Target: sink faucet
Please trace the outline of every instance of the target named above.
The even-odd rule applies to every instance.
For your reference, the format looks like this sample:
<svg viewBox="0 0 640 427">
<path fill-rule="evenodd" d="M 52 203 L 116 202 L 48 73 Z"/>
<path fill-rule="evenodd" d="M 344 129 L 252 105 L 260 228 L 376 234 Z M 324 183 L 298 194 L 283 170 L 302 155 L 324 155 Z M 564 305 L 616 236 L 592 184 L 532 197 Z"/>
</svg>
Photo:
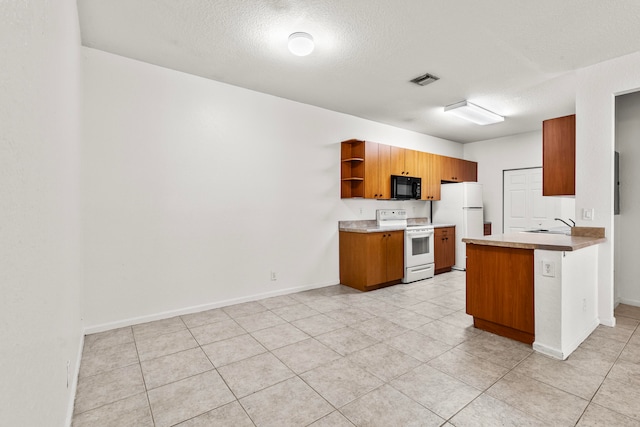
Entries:
<svg viewBox="0 0 640 427">
<path fill-rule="evenodd" d="M 576 223 L 571 219 L 569 218 L 568 220 L 574 225 L 571 225 L 562 219 L 560 218 L 554 218 L 554 220 L 559 221 L 560 221 L 566 225 L 570 227 L 575 227 Z"/>
</svg>

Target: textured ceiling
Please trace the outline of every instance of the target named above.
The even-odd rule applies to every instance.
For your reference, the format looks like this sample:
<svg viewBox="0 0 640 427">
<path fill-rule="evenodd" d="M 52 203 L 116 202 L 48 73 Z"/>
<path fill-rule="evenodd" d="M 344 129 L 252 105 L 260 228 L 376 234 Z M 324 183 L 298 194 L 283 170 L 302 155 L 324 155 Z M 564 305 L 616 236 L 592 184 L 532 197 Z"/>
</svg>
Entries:
<svg viewBox="0 0 640 427">
<path fill-rule="evenodd" d="M 540 129 L 542 120 L 573 113 L 575 109 L 575 70 L 596 63 L 640 50 L 640 0 L 548 0 L 526 1 L 502 0 L 167 0 L 78 0 L 83 45 L 168 68 L 439 137 L 461 142 L 477 141 Z M 479 127 L 444 114 L 442 107 L 465 99 L 507 117 L 503 123 Z M 309 32 L 315 37 L 316 49 L 309 57 L 295 57 L 286 48 L 288 34 L 297 31 Z M 427 72 L 441 78 L 434 83 L 423 88 L 408 81 Z"/>
</svg>

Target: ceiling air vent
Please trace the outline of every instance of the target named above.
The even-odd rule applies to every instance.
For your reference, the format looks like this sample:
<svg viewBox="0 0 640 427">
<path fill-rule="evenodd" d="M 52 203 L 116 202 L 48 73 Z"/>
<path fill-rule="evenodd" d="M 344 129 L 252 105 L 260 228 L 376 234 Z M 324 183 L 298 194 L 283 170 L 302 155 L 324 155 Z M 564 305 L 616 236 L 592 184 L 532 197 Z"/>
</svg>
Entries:
<svg viewBox="0 0 640 427">
<path fill-rule="evenodd" d="M 439 80 L 439 78 L 435 76 L 428 73 L 424 74 L 409 81 L 411 82 L 421 86 L 425 86 L 438 80 Z"/>
</svg>

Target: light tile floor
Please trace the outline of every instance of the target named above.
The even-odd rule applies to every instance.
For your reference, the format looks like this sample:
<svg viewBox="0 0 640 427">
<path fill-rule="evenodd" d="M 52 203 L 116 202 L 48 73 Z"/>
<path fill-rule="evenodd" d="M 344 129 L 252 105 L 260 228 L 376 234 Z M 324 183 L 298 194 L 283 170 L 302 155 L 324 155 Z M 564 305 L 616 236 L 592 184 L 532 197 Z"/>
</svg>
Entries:
<svg viewBox="0 0 640 427">
<path fill-rule="evenodd" d="M 364 293 L 339 285 L 217 309 L 86 336 L 76 399 L 73 426 L 333 426 L 522 426 L 527 425 L 582 426 L 640 426 L 640 308 L 622 305 L 616 309 L 617 327 L 600 327 L 565 361 L 554 360 L 533 352 L 529 346 L 474 329 L 471 318 L 464 313 L 464 273 L 452 272 L 421 282 L 404 284 Z"/>
</svg>

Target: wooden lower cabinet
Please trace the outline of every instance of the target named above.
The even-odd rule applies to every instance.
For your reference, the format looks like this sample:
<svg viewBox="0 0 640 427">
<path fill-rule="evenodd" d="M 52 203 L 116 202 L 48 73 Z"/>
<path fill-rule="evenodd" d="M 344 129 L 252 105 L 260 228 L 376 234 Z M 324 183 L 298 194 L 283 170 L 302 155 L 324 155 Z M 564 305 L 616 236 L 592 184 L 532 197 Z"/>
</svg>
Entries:
<svg viewBox="0 0 640 427">
<path fill-rule="evenodd" d="M 440 227 L 434 229 L 434 250 L 435 274 L 439 274 L 450 271 L 455 263 L 455 227 Z"/>
<path fill-rule="evenodd" d="M 364 291 L 371 290 L 390 285 L 399 283 L 404 275 L 404 231 L 397 231 L 366 233 L 360 233 L 339 231 L 339 240 L 340 283 Z"/>
<path fill-rule="evenodd" d="M 534 318 L 534 250 L 508 248 L 471 244 L 466 245 L 466 313 L 474 317 L 474 327 L 529 344 L 533 343 L 535 337 Z"/>
</svg>

